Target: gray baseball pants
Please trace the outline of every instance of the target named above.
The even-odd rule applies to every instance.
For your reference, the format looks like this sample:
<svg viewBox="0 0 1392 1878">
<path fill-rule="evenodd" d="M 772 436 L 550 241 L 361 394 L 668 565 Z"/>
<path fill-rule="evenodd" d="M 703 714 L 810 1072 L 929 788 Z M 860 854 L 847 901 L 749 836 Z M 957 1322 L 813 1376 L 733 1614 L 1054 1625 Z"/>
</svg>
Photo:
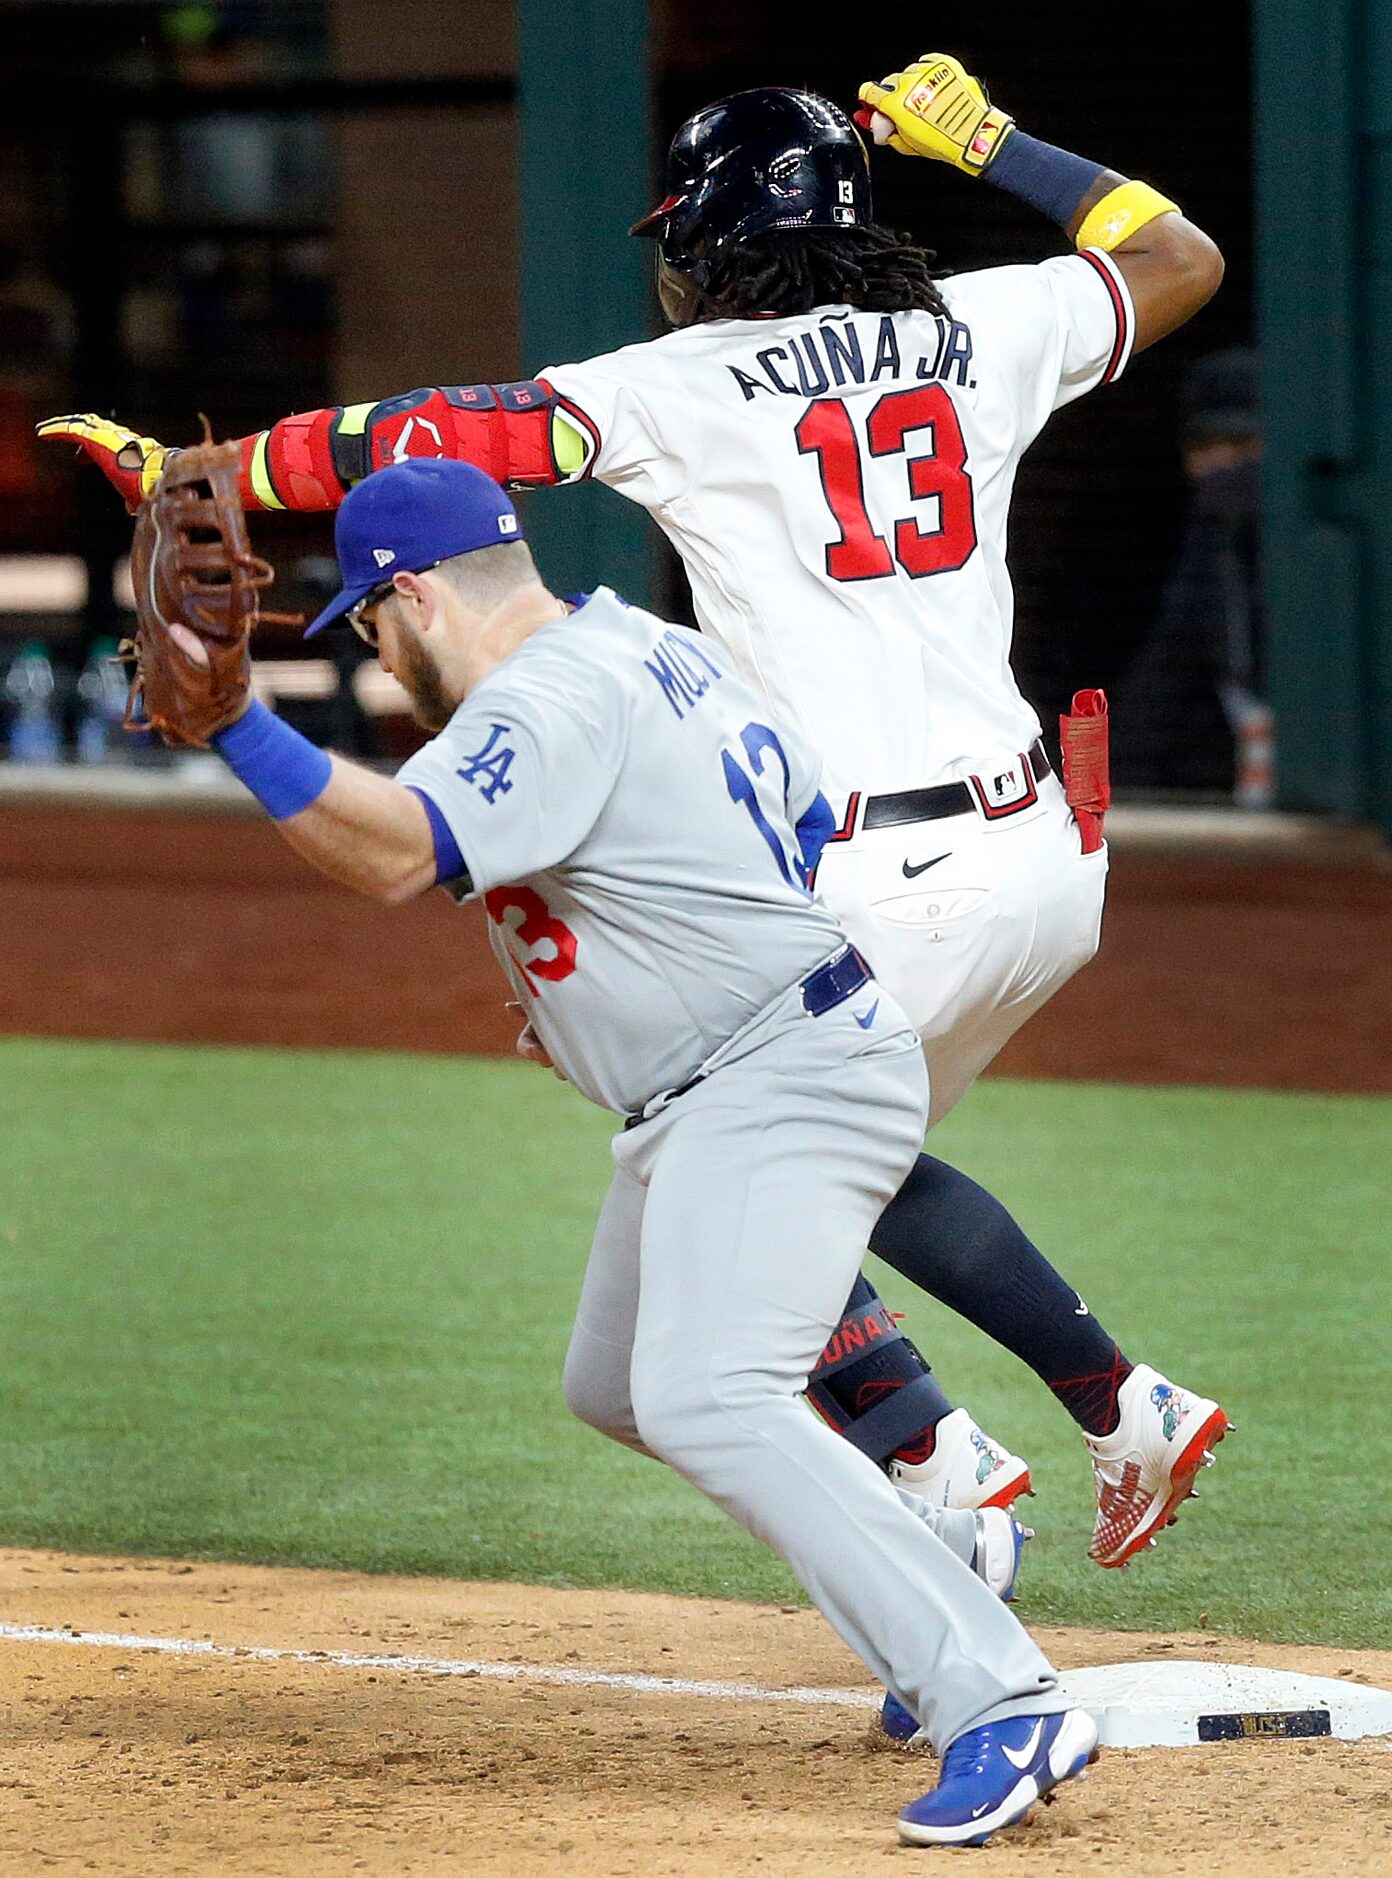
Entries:
<svg viewBox="0 0 1392 1878">
<path fill-rule="evenodd" d="M 841 1314 L 872 1227 L 919 1153 L 928 1109 L 927 1079 L 918 1038 L 882 986 L 872 982 L 821 1018 L 808 1017 L 794 988 L 723 1052 L 708 1078 L 614 1141 L 617 1170 L 597 1226 L 566 1365 L 564 1389 L 573 1412 L 603 1432 L 664 1460 L 783 1557 L 840 1636 L 919 1719 L 939 1753 L 961 1733 L 996 1719 L 1068 1709 L 1054 1670 L 1010 1612 L 869 1459 L 813 1415 L 798 1397 Z"/>
</svg>

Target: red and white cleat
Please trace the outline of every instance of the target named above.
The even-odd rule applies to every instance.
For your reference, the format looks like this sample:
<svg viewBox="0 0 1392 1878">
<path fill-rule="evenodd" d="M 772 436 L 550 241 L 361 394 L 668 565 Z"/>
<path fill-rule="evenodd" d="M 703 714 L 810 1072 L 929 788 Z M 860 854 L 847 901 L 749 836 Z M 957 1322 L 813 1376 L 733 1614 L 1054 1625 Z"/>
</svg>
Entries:
<svg viewBox="0 0 1392 1878">
<path fill-rule="evenodd" d="M 1089 1556 L 1103 1568 L 1121 1567 L 1156 1538 L 1191 1492 L 1199 1470 L 1213 1461 L 1212 1450 L 1232 1425 L 1216 1402 L 1189 1394 L 1146 1365 L 1136 1366 L 1118 1391 L 1119 1426 L 1105 1437 L 1084 1436 L 1092 1457 L 1098 1510 Z"/>
<path fill-rule="evenodd" d="M 1028 1464 L 985 1435 L 965 1410 L 957 1408 L 936 1425 L 934 1451 L 925 1461 L 914 1464 L 895 1459 L 888 1464 L 889 1478 L 934 1506 L 970 1510 L 998 1507 L 1008 1510 L 1017 1497 L 1032 1492 Z"/>
</svg>

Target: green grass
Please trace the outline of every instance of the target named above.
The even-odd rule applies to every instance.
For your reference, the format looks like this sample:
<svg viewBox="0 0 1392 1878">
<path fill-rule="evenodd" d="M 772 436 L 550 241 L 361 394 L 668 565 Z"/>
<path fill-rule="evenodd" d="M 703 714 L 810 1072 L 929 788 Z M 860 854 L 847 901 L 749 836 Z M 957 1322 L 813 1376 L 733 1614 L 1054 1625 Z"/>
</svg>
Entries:
<svg viewBox="0 0 1392 1878">
<path fill-rule="evenodd" d="M 570 1421 L 558 1391 L 561 1360 L 593 1218 L 608 1177 L 608 1119 L 526 1065 L 369 1055 L 202 1049 L 0 1041 L 0 1540 L 20 1543 L 787 1599 L 792 1585 L 782 1566 L 681 1482 Z M 1195 1508 L 1156 1553 L 1127 1574 L 1102 1574 L 1083 1560 L 1092 1496 L 1080 1445 L 1066 1417 L 1020 1365 L 888 1275 L 878 1274 L 953 1394 L 1034 1464 L 1040 1537 L 1030 1554 L 1025 1615 L 1144 1628 L 1196 1625 L 1277 1638 L 1392 1645 L 1389 1557 L 1392 1102 L 1362 1099 L 992 1082 L 981 1086 L 936 1142 L 1014 1207 L 1126 1347 L 1185 1380 L 1219 1392 L 1239 1425 Z"/>
</svg>

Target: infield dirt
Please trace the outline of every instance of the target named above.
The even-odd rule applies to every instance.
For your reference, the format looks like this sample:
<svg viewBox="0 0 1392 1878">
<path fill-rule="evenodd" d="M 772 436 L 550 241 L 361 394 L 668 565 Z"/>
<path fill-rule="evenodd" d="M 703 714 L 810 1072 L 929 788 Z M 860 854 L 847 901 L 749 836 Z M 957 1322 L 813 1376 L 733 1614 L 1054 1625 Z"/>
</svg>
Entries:
<svg viewBox="0 0 1392 1878">
<path fill-rule="evenodd" d="M 832 1878 L 935 1857 L 896 1846 L 894 1812 L 934 1780 L 933 1762 L 878 1743 L 867 1711 L 436 1675 L 312 1662 L 157 1655 L 113 1646 L 2 1639 L 6 1756 L 0 1771 L 0 1871 L 17 1874 L 52 1868 L 126 1874 L 472 1873 L 487 1878 L 579 1873 L 584 1878 Z M 868 1686 L 862 1669 L 811 1611 L 623 1593 L 0 1551 L 0 1622 L 290 1649 L 416 1655 L 817 1688 Z M 1327 1742 L 1251 1742 L 1183 1751 L 1108 1752 L 1092 1775 L 979 1855 L 973 1870 L 1137 1875 L 1375 1873 L 1392 1871 L 1392 1745 Z M 1392 1653 L 1253 1645 L 1204 1633 L 1170 1637 L 1040 1628 L 1040 1640 L 1062 1667 L 1163 1655 L 1249 1661 L 1392 1685 Z"/>
</svg>

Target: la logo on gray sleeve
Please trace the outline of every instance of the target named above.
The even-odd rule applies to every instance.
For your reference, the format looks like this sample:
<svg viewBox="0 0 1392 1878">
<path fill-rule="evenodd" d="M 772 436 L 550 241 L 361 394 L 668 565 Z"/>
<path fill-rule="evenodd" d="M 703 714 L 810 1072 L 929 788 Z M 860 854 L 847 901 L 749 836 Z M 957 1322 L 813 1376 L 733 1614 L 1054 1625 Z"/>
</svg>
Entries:
<svg viewBox="0 0 1392 1878">
<path fill-rule="evenodd" d="M 510 791 L 514 785 L 508 778 L 508 772 L 515 759 L 515 748 L 500 741 L 511 734 L 511 727 L 505 723 L 493 722 L 490 727 L 490 734 L 480 750 L 466 757 L 456 772 L 462 780 L 475 786 L 491 806 L 499 795 Z"/>
</svg>

